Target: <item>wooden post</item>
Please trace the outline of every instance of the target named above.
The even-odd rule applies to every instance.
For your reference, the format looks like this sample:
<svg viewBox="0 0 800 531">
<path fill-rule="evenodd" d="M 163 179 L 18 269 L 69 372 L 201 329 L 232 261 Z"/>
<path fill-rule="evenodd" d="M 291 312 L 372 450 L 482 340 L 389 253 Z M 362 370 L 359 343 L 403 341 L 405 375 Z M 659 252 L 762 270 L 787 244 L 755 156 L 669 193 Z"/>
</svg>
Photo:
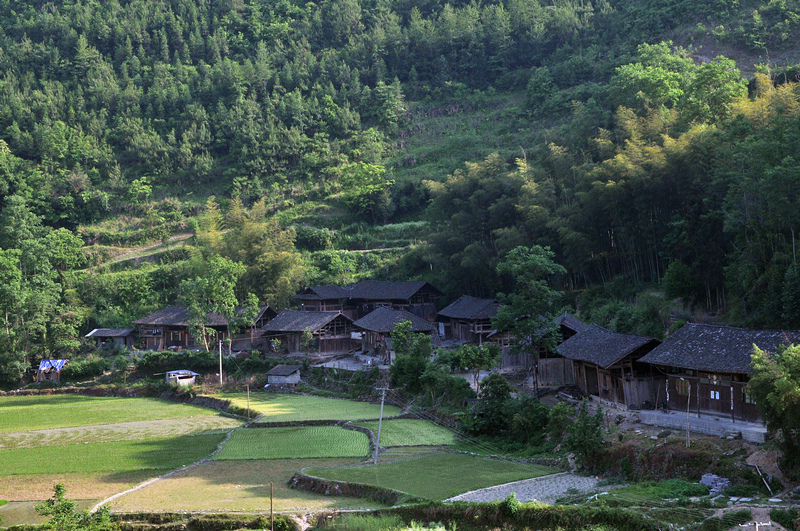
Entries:
<svg viewBox="0 0 800 531">
<path fill-rule="evenodd" d="M 272 481 L 270 484 L 270 527 L 271 531 L 274 531 L 274 517 L 273 506 L 274 488 L 274 484 Z"/>
<path fill-rule="evenodd" d="M 250 393 L 249 384 L 247 384 L 247 408 L 248 414 L 247 412 L 248 421 L 248 425 L 250 421 Z"/>
</svg>

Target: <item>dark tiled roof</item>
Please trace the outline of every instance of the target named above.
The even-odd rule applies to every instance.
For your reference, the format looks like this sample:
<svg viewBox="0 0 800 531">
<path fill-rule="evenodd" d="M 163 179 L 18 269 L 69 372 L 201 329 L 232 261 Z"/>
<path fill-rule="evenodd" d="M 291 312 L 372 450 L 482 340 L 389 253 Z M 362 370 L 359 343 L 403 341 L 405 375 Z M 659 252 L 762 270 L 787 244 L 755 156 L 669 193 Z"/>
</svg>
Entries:
<svg viewBox="0 0 800 531">
<path fill-rule="evenodd" d="M 587 329 L 589 325 L 581 321 L 577 318 L 566 312 L 557 318 L 556 317 L 557 324 L 572 330 L 577 333 Z"/>
<path fill-rule="evenodd" d="M 412 322 L 412 332 L 429 332 L 435 330 L 435 326 L 431 323 L 419 317 L 404 310 L 398 310 L 382 307 L 376 309 L 360 319 L 354 322 L 354 325 L 367 330 L 382 333 L 388 333 L 392 332 L 397 324 L 402 321 L 407 320 Z"/>
<path fill-rule="evenodd" d="M 183 306 L 167 306 L 166 308 L 133 322 L 133 324 L 144 325 L 171 326 L 189 326 L 190 319 L 188 309 Z M 227 320 L 222 316 L 215 313 L 207 313 L 207 319 L 206 326 L 227 326 Z M 256 320 L 262 316 L 270 307 L 266 305 L 259 307 L 259 313 Z M 237 312 L 242 312 L 244 308 L 237 308 Z"/>
<path fill-rule="evenodd" d="M 313 332 L 318 330 L 340 316 L 345 319 L 350 320 L 347 316 L 337 312 L 301 311 L 288 309 L 283 311 L 265 325 L 262 329 L 268 332 L 302 332 L 308 329 Z"/>
<path fill-rule="evenodd" d="M 657 345 L 659 341 L 650 337 L 628 334 L 623 334 L 611 331 L 597 325 L 592 324 L 558 346 L 558 352 L 567 359 L 590 362 L 604 368 L 609 367 L 634 351 L 649 344 Z"/>
<path fill-rule="evenodd" d="M 500 306 L 499 302 L 494 299 L 482 299 L 464 295 L 438 312 L 439 316 L 457 319 L 467 319 L 471 320 L 486 319 L 490 319 L 496 315 Z"/>
<path fill-rule="evenodd" d="M 385 300 L 407 300 L 412 297 L 426 285 L 436 292 L 441 293 L 438 289 L 424 281 L 390 281 L 364 280 L 355 284 L 344 286 L 327 285 L 310 287 L 294 297 L 298 300 L 335 300 L 340 299 Z"/>
<path fill-rule="evenodd" d="M 132 328 L 126 328 L 110 329 L 102 328 L 100 329 L 95 329 L 88 333 L 85 337 L 98 337 L 102 338 L 105 337 L 126 337 L 131 334 L 135 330 Z"/>
<path fill-rule="evenodd" d="M 303 367 L 300 365 L 278 365 L 266 373 L 269 376 L 289 376 L 295 372 L 300 370 Z"/>
<path fill-rule="evenodd" d="M 780 344 L 800 344 L 800 331 L 751 330 L 722 326 L 691 323 L 687 323 L 639 361 L 660 365 L 679 367 L 685 369 L 737 373 L 751 373 L 750 361 L 754 344 L 763 350 L 775 351 Z"/>
<path fill-rule="evenodd" d="M 331 285 L 323 285 L 321 286 L 312 286 L 307 288 L 299 294 L 294 296 L 295 299 L 302 300 L 331 300 L 346 299 L 350 297 L 350 290 L 346 287 Z"/>
</svg>

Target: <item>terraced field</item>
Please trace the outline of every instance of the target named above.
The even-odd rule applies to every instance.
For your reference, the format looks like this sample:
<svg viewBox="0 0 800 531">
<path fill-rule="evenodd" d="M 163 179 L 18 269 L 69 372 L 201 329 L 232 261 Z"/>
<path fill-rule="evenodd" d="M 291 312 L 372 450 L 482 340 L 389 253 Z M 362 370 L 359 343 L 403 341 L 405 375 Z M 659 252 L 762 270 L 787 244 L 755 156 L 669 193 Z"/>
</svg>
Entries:
<svg viewBox="0 0 800 531">
<path fill-rule="evenodd" d="M 548 467 L 456 453 L 439 452 L 408 459 L 391 461 L 377 464 L 337 468 L 309 468 L 304 471 L 310 475 L 327 479 L 345 481 L 379 486 L 434 500 L 441 500 L 472 490 L 519 480 L 537 477 L 557 472 L 557 470 Z"/>
<path fill-rule="evenodd" d="M 68 496 L 75 499 L 96 500 L 126 489 L 141 482 L 203 459 L 213 452 L 229 431 L 242 423 L 212 410 L 154 399 L 94 397 L 75 395 L 43 395 L 0 398 L 0 482 L 0 498 L 10 500 L 10 504 L 0 508 L 0 518 L 20 509 L 20 502 L 30 503 L 50 497 L 54 483 L 65 483 Z"/>
<path fill-rule="evenodd" d="M 392 419 L 382 422 L 380 443 L 382 447 L 405 446 L 422 446 L 450 445 L 456 443 L 456 435 L 452 431 L 431 422 L 419 419 Z M 378 430 L 378 421 L 356 423 L 356 425 L 368 428 L 377 434 Z"/>
<path fill-rule="evenodd" d="M 78 395 L 43 395 L 39 396 L 0 397 L 0 433 L 4 433 L 81 426 L 93 426 L 113 423 L 188 417 L 193 416 L 217 416 L 218 412 L 204 408 L 169 402 L 151 398 L 131 398 L 93 397 Z"/>
<path fill-rule="evenodd" d="M 256 428 L 240 429 L 235 431 L 215 459 L 222 460 L 257 459 L 314 458 L 353 457 L 366 456 L 369 452 L 369 442 L 367 436 L 363 433 L 334 426 L 301 426 L 296 427 Z"/>
<path fill-rule="evenodd" d="M 154 438 L 176 437 L 191 434 L 207 434 L 224 433 L 242 424 L 233 418 L 216 415 L 199 415 L 186 418 L 128 422 L 87 426 L 81 426 L 33 431 L 23 431 L 7 433 L 0 433 L 0 449 L 19 448 L 31 448 L 43 446 L 139 440 Z"/>
<path fill-rule="evenodd" d="M 258 419 L 264 422 L 321 420 L 351 420 L 378 419 L 380 414 L 380 406 L 376 404 L 312 396 L 271 393 L 250 393 L 250 409 L 259 412 L 264 416 Z M 219 397 L 229 400 L 235 405 L 243 408 L 247 406 L 247 395 L 243 393 L 226 393 Z M 387 404 L 384 408 L 384 418 L 400 414 L 400 408 Z"/>
<path fill-rule="evenodd" d="M 118 498 L 109 504 L 112 510 L 128 512 L 141 511 L 230 511 L 261 512 L 270 511 L 270 483 L 274 489 L 274 510 L 281 512 L 300 512 L 322 510 L 372 509 L 385 506 L 371 500 L 338 496 L 325 496 L 290 488 L 287 481 L 301 468 L 308 466 L 338 466 L 353 463 L 355 459 L 292 459 L 237 461 L 211 461 L 183 471 L 155 483 L 145 488 Z"/>
</svg>

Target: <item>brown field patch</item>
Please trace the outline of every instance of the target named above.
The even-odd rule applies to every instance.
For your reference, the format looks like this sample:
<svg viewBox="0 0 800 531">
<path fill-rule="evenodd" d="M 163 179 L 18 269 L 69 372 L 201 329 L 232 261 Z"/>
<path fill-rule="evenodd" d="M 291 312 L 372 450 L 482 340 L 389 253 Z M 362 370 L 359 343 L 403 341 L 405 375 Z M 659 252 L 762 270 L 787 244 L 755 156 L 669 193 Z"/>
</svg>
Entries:
<svg viewBox="0 0 800 531">
<path fill-rule="evenodd" d="M 177 473 L 144 488 L 121 497 L 110 503 L 111 510 L 117 512 L 170 511 L 262 512 L 270 510 L 270 482 L 274 483 L 274 510 L 282 512 L 331 509 L 370 509 L 384 506 L 368 500 L 335 496 L 325 496 L 288 488 L 287 482 L 295 472 L 306 466 L 337 466 L 359 462 L 354 459 L 283 459 L 278 460 L 220 461 L 208 462 Z"/>
<path fill-rule="evenodd" d="M 133 486 L 158 476 L 165 472 L 157 470 L 139 470 L 113 473 L 93 473 L 79 474 L 75 473 L 59 474 L 26 474 L 5 476 L 0 483 L 0 499 L 12 501 L 40 501 L 52 497 L 54 484 L 61 483 L 65 485 L 67 497 L 73 499 L 93 499 L 104 498 L 125 490 Z"/>
</svg>

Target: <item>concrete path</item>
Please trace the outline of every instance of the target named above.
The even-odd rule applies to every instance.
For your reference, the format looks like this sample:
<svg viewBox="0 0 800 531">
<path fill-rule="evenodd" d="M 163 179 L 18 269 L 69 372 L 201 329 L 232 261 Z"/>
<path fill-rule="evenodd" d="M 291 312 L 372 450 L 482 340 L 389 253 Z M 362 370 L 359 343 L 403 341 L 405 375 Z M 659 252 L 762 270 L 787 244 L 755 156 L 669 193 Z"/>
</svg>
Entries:
<svg viewBox="0 0 800 531">
<path fill-rule="evenodd" d="M 518 481 L 468 492 L 451 498 L 445 501 L 489 502 L 503 500 L 512 493 L 516 494 L 517 499 L 521 502 L 537 501 L 548 504 L 552 504 L 559 498 L 566 494 L 568 489 L 575 489 L 586 492 L 596 490 L 597 478 L 580 476 L 567 472 Z"/>
</svg>

